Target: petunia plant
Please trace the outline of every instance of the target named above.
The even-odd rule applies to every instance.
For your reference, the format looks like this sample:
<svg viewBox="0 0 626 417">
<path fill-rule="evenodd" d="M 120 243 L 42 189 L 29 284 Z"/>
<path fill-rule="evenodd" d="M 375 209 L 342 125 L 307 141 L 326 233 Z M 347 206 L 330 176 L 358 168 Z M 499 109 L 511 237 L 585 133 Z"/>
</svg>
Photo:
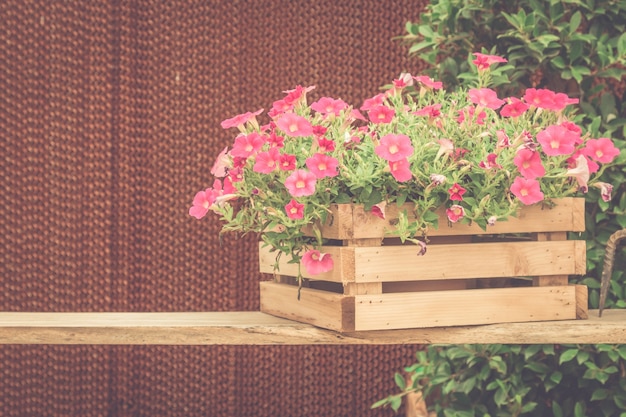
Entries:
<svg viewBox="0 0 626 417">
<path fill-rule="evenodd" d="M 258 122 L 264 110 L 245 113 L 223 121 L 221 127 L 238 131 L 233 143 L 219 154 L 211 170 L 215 179 L 212 186 L 196 194 L 188 214 L 200 219 L 210 211 L 217 213 L 224 223 L 222 231 L 255 232 L 280 255 L 287 255 L 293 263 L 301 263 L 309 274 L 317 274 L 334 268 L 331 255 L 320 252 L 324 240 L 317 226 L 326 220 L 331 205 L 341 203 L 361 204 L 375 216 L 385 217 L 385 208 L 392 204 L 414 203 L 413 213 L 402 212 L 394 233 L 402 239 L 417 243 L 417 252 L 423 255 L 430 230 L 448 226 L 439 224 L 435 210 L 445 206 L 448 223 L 475 223 L 485 229 L 516 214 L 520 205 L 549 204 L 552 199 L 586 193 L 590 186 L 599 187 L 603 200 L 611 199 L 612 186 L 598 180 L 604 170 L 620 153 L 609 138 L 592 138 L 572 121 L 572 111 L 578 100 L 550 90 L 529 88 L 519 97 L 499 97 L 497 92 L 489 87 L 492 66 L 507 61 L 501 57 L 476 53 L 474 61 L 478 82 L 475 88 L 447 93 L 441 83 L 424 76 L 400 75 L 385 92 L 374 95 L 356 108 L 339 99 L 323 97 L 309 105 L 307 94 L 314 88 L 298 86 L 273 103 L 264 125 Z"/>
</svg>

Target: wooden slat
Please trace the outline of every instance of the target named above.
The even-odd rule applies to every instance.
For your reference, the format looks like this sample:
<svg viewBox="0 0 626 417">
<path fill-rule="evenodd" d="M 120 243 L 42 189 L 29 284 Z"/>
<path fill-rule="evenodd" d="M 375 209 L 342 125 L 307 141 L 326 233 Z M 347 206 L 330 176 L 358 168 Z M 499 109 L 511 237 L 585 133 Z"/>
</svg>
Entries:
<svg viewBox="0 0 626 417">
<path fill-rule="evenodd" d="M 518 217 L 510 218 L 484 230 L 475 224 L 458 224 L 448 225 L 444 207 L 437 211 L 439 218 L 439 228 L 428 232 L 428 236 L 469 235 L 541 232 L 574 231 L 584 231 L 584 198 L 564 198 L 555 200 L 556 206 L 552 208 L 545 207 L 540 204 L 522 207 Z M 335 210 L 335 214 L 330 216 L 323 230 L 323 235 L 328 238 L 337 239 L 349 239 L 372 238 L 383 236 L 386 230 L 392 228 L 389 219 L 397 218 L 399 212 L 406 210 L 411 221 L 411 211 L 409 205 L 399 208 L 395 204 L 391 204 L 386 207 L 386 221 L 364 211 L 362 206 L 355 206 L 351 209 L 349 205 L 334 205 L 330 210 Z"/>
<path fill-rule="evenodd" d="M 354 331 L 354 298 L 326 291 L 306 288 L 300 289 L 300 297 L 298 301 L 298 287 L 271 282 L 260 282 L 260 308 L 262 312 L 293 320 L 301 321 L 336 331 Z"/>
<path fill-rule="evenodd" d="M 377 295 L 363 295 L 355 296 L 355 330 L 394 329 L 475 324 L 487 324 L 513 322 L 577 319 L 576 285 L 567 286 L 481 289 L 410 293 L 396 293 Z"/>
<path fill-rule="evenodd" d="M 278 318 L 259 312 L 201 312 L 167 313 L 50 313 L 0 312 L 0 344 L 121 345 L 274 345 L 399 344 L 519 343 L 526 344 L 549 343 L 626 343 L 626 310 L 605 310 L 602 318 L 598 318 L 598 310 L 590 311 L 589 320 L 573 320 L 485 325 L 402 330 L 368 331 L 349 334 L 341 334 L 312 326 Z"/>
</svg>

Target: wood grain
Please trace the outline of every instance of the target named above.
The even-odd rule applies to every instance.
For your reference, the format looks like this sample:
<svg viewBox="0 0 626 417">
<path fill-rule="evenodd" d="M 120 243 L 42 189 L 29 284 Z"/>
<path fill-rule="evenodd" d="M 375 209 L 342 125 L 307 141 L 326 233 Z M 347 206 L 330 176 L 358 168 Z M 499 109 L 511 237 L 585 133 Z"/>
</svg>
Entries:
<svg viewBox="0 0 626 417">
<path fill-rule="evenodd" d="M 0 312 L 0 344 L 113 345 L 264 345 L 411 344 L 508 343 L 534 344 L 541 343 L 626 343 L 626 310 L 606 310 L 602 318 L 598 318 L 598 310 L 592 310 L 588 320 L 574 320 L 418 329 L 371 331 L 343 334 L 275 317 L 259 312 L 192 312 L 170 313 L 54 313 Z"/>
</svg>

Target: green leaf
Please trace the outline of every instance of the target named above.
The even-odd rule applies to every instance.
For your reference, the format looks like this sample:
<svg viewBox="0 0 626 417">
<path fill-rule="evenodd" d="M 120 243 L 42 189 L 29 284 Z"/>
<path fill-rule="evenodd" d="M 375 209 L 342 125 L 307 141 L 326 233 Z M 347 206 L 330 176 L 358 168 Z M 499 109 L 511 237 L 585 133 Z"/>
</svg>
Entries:
<svg viewBox="0 0 626 417">
<path fill-rule="evenodd" d="M 603 400 L 607 398 L 610 392 L 608 389 L 601 388 L 597 388 L 599 389 L 594 390 L 592 395 L 590 401 L 594 401 Z"/>
<path fill-rule="evenodd" d="M 396 384 L 403 392 L 406 388 L 406 382 L 404 376 L 399 373 L 395 373 L 394 378 Z"/>
<path fill-rule="evenodd" d="M 552 404 L 552 410 L 554 417 L 563 417 L 563 414 L 561 406 L 555 401 L 553 401 Z"/>
<path fill-rule="evenodd" d="M 571 17 L 570 19 L 569 26 L 569 33 L 571 34 L 575 32 L 578 28 L 580 25 L 582 19 L 582 15 L 580 11 L 576 11 Z"/>
<path fill-rule="evenodd" d="M 577 355 L 579 351 L 578 349 L 569 349 L 561 353 L 561 354 L 559 358 L 559 365 L 569 361 L 575 358 Z"/>
<path fill-rule="evenodd" d="M 625 57 L 626 55 L 626 32 L 625 32 L 618 38 L 617 45 L 617 51 L 619 56 L 621 57 Z"/>
<path fill-rule="evenodd" d="M 428 25 L 420 25 L 418 29 L 418 32 L 426 39 L 432 39 L 436 36 L 432 28 Z"/>
<path fill-rule="evenodd" d="M 577 417 L 585 417 L 584 408 L 583 404 L 581 402 L 577 402 L 574 408 L 574 416 Z"/>
</svg>

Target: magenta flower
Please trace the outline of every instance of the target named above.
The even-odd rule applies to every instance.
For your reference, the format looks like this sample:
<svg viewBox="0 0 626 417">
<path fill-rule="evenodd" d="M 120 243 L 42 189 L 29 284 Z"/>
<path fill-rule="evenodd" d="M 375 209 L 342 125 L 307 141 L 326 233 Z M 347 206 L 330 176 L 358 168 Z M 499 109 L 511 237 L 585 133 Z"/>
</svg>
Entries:
<svg viewBox="0 0 626 417">
<path fill-rule="evenodd" d="M 335 142 L 326 138 L 321 138 L 317 140 L 318 147 L 320 152 L 331 152 L 335 150 Z"/>
<path fill-rule="evenodd" d="M 315 193 L 316 181 L 315 175 L 307 170 L 299 169 L 290 174 L 285 180 L 284 184 L 290 194 L 294 197 L 309 196 Z"/>
<path fill-rule="evenodd" d="M 500 111 L 501 116 L 506 117 L 518 117 L 528 110 L 529 106 L 525 103 L 519 99 L 514 97 L 509 98 L 505 99 L 506 104 L 502 108 Z"/>
<path fill-rule="evenodd" d="M 283 131 L 287 135 L 291 137 L 300 137 L 311 136 L 313 133 L 313 127 L 309 121 L 305 118 L 296 114 L 292 113 L 284 113 L 276 122 L 277 127 Z"/>
<path fill-rule="evenodd" d="M 414 149 L 408 136 L 401 134 L 388 134 L 381 138 L 380 143 L 375 149 L 376 154 L 387 161 L 394 162 L 407 158 L 413 154 Z"/>
<path fill-rule="evenodd" d="M 455 183 L 448 189 L 448 193 L 450 194 L 450 200 L 457 201 L 462 201 L 463 199 L 462 195 L 463 196 L 467 190 L 463 187 L 457 183 Z"/>
<path fill-rule="evenodd" d="M 371 213 L 376 216 L 384 220 L 385 220 L 386 216 L 386 204 L 387 204 L 384 200 L 383 202 L 373 205 L 371 209 Z"/>
<path fill-rule="evenodd" d="M 316 275 L 327 272 L 332 270 L 334 266 L 334 262 L 331 255 L 327 253 L 321 253 L 317 250 L 309 250 L 303 255 L 302 260 L 302 264 L 309 275 Z"/>
<path fill-rule="evenodd" d="M 588 156 L 592 159 L 598 162 L 603 163 L 610 163 L 620 154 L 620 150 L 616 148 L 611 140 L 607 138 L 602 138 L 598 139 L 589 139 L 583 149 L 583 154 Z"/>
<path fill-rule="evenodd" d="M 328 97 L 322 97 L 317 101 L 311 104 L 311 109 L 325 116 L 331 114 L 339 116 L 340 112 L 348 108 L 348 104 L 342 100 Z"/>
<path fill-rule="evenodd" d="M 295 169 L 297 160 L 296 161 L 296 156 L 291 154 L 281 154 L 279 160 L 279 166 L 280 170 L 285 171 L 290 171 Z"/>
<path fill-rule="evenodd" d="M 498 99 L 496 91 L 488 88 L 481 88 L 477 89 L 471 89 L 467 92 L 473 104 L 479 105 L 483 107 L 489 108 L 494 110 L 499 108 L 505 103 L 504 100 Z"/>
<path fill-rule="evenodd" d="M 463 207 L 459 205 L 455 204 L 450 207 L 451 208 L 446 209 L 446 214 L 448 219 L 451 223 L 455 223 L 462 219 L 465 215 L 465 211 Z"/>
<path fill-rule="evenodd" d="M 399 182 L 404 182 L 409 181 L 412 177 L 412 173 L 410 170 L 410 165 L 407 159 L 406 158 L 396 161 L 389 161 L 389 165 L 390 171 L 393 177 Z"/>
<path fill-rule="evenodd" d="M 560 125 L 552 125 L 537 134 L 537 140 L 542 147 L 543 151 L 549 156 L 568 155 L 574 152 L 576 142 L 579 137 L 575 133 Z"/>
<path fill-rule="evenodd" d="M 443 85 L 442 82 L 435 81 L 431 78 L 427 76 L 414 76 L 413 78 L 424 86 L 430 89 L 441 89 Z"/>
<path fill-rule="evenodd" d="M 528 148 L 523 147 L 518 150 L 513 160 L 514 163 L 523 177 L 529 179 L 533 179 L 545 176 L 545 169 L 542 163 L 539 152 L 528 149 Z"/>
<path fill-rule="evenodd" d="M 264 109 L 261 109 L 255 112 L 248 112 L 241 114 L 229 119 L 227 119 L 221 122 L 221 128 L 226 129 L 233 127 L 242 128 L 244 124 L 250 121 L 256 121 L 256 116 L 262 113 Z"/>
<path fill-rule="evenodd" d="M 534 179 L 528 179 L 521 177 L 516 177 L 513 183 L 510 188 L 511 192 L 524 204 L 529 205 L 542 201 L 544 199 L 544 195 L 540 189 L 540 185 L 538 181 Z"/>
<path fill-rule="evenodd" d="M 286 95 L 284 99 L 286 102 L 293 105 L 300 100 L 306 100 L 306 94 L 316 88 L 313 86 L 304 87 L 299 85 L 294 88 L 295 89 L 283 91 Z"/>
<path fill-rule="evenodd" d="M 225 147 L 220 153 L 216 159 L 210 171 L 212 175 L 218 178 L 221 178 L 226 176 L 230 167 L 232 167 L 232 160 L 227 153 L 229 147 Z"/>
<path fill-rule="evenodd" d="M 304 205 L 297 202 L 297 201 L 293 199 L 286 205 L 285 206 L 285 210 L 288 217 L 295 220 L 302 219 L 304 216 Z"/>
<path fill-rule="evenodd" d="M 253 167 L 253 171 L 260 173 L 268 174 L 272 172 L 278 168 L 280 161 L 280 154 L 278 148 L 273 147 L 266 152 L 260 152 L 256 157 L 255 163 Z"/>
<path fill-rule="evenodd" d="M 258 151 L 262 147 L 265 142 L 264 138 L 258 133 L 254 132 L 247 135 L 240 134 L 235 140 L 232 150 L 230 152 L 231 155 L 236 157 L 247 158 Z"/>
<path fill-rule="evenodd" d="M 487 156 L 486 160 L 481 161 L 479 164 L 480 167 L 487 170 L 492 169 L 498 169 L 502 168 L 502 166 L 496 162 L 497 156 L 497 154 L 493 153 L 489 153 Z"/>
<path fill-rule="evenodd" d="M 602 198 L 604 202 L 608 202 L 612 199 L 611 195 L 613 190 L 613 185 L 608 183 L 602 182 L 598 182 L 592 185 L 600 189 L 601 193 L 601 198 Z"/>
<path fill-rule="evenodd" d="M 481 71 L 487 70 L 492 64 L 499 63 L 504 63 L 509 62 L 505 58 L 494 55 L 488 55 L 480 53 L 473 53 L 477 57 L 471 62 L 476 65 L 477 69 Z"/>
<path fill-rule="evenodd" d="M 371 122 L 377 124 L 384 124 L 389 123 L 392 121 L 395 114 L 395 110 L 391 108 L 384 105 L 374 106 L 368 113 L 368 116 Z"/>
<path fill-rule="evenodd" d="M 335 158 L 325 154 L 321 153 L 316 153 L 311 157 L 306 159 L 306 165 L 309 170 L 314 174 L 316 178 L 320 179 L 326 177 L 334 177 L 338 175 L 337 166 L 338 168 L 338 160 Z"/>
</svg>

